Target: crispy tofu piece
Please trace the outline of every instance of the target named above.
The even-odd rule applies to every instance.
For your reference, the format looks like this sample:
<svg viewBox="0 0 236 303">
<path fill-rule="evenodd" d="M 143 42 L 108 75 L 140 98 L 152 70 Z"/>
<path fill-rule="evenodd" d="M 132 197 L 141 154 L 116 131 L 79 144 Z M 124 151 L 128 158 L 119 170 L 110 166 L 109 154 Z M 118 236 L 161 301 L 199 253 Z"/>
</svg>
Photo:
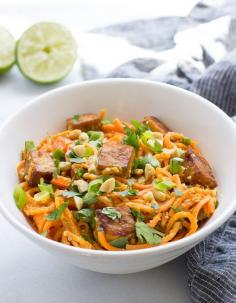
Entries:
<svg viewBox="0 0 236 303">
<path fill-rule="evenodd" d="M 214 189 L 217 185 L 217 183 L 210 166 L 206 159 L 203 156 L 195 154 L 192 150 L 193 149 L 188 149 L 188 150 L 185 154 L 185 159 L 183 165 L 185 169 L 184 170 L 182 178 L 186 184 L 190 184 L 193 185 L 197 184 Z"/>
<path fill-rule="evenodd" d="M 97 130 L 100 129 L 101 120 L 100 119 L 97 115 L 87 113 L 89 114 L 83 114 L 78 116 L 78 119 L 76 116 L 68 119 L 66 121 L 68 131 L 69 130 L 79 129 L 83 131 L 93 130 Z"/>
<path fill-rule="evenodd" d="M 109 141 L 103 145 L 98 158 L 98 169 L 103 171 L 107 169 L 107 174 L 114 174 L 121 175 L 125 177 L 129 177 L 131 172 L 131 168 L 134 160 L 135 154 L 134 148 L 132 146 L 119 143 L 110 141 L 109 143 Z M 115 174 L 115 168 L 117 168 L 117 172 Z M 109 172 L 109 169 L 111 169 L 111 172 Z"/>
<path fill-rule="evenodd" d="M 148 116 L 144 117 L 143 123 L 150 127 L 151 130 L 155 132 L 162 132 L 160 133 L 165 134 L 170 131 L 168 127 L 162 122 L 157 118 L 153 116 Z"/>
<path fill-rule="evenodd" d="M 53 173 L 55 169 L 55 166 L 54 161 L 49 154 L 50 153 L 34 150 L 27 153 L 25 163 L 25 169 L 24 176 L 25 180 L 29 183 L 30 186 L 37 186 L 40 182 L 40 178 L 44 178 L 45 182 L 50 182 L 52 178 Z"/>
<path fill-rule="evenodd" d="M 121 217 L 122 218 L 113 220 L 111 219 L 106 215 L 102 213 L 102 209 L 97 209 L 96 211 L 96 215 L 98 224 L 97 225 L 104 230 L 105 234 L 107 240 L 110 241 L 114 240 L 120 237 L 126 237 L 129 239 L 133 238 L 135 234 L 135 222 L 131 213 L 130 209 L 126 206 L 120 206 L 115 208 L 115 209 L 121 213 Z"/>
</svg>

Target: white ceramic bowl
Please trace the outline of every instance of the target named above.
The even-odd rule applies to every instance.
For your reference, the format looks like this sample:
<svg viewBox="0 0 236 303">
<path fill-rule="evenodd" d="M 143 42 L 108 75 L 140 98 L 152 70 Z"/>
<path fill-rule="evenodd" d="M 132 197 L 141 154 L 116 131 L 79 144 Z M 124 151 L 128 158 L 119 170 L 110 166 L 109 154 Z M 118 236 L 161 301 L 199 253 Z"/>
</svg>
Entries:
<svg viewBox="0 0 236 303">
<path fill-rule="evenodd" d="M 136 272 L 152 268 L 165 263 L 179 256 L 187 251 L 224 223 L 236 209 L 236 191 L 235 187 L 236 177 L 236 129 L 230 118 L 215 106 L 206 100 L 192 93 L 164 84 L 140 80 L 112 79 L 86 82 L 56 89 L 40 96 L 20 110 L 9 119 L 0 130 L 0 157 L 1 161 L 0 178 L 0 208 L 4 216 L 16 229 L 24 234 L 38 245 L 50 252 L 55 256 L 83 268 L 99 272 L 116 274 Z M 12 196 L 13 188 L 17 182 L 16 165 L 20 158 L 20 153 L 25 141 L 31 139 L 37 142 L 46 135 L 61 131 L 65 128 L 65 119 L 77 113 L 91 112 L 96 113 L 102 108 L 107 108 L 109 116 L 113 117 L 117 116 L 126 119 L 140 119 L 145 115 L 156 115 L 172 129 L 185 134 L 197 140 L 204 154 L 212 166 L 219 184 L 219 206 L 210 220 L 199 230 L 191 236 L 163 246 L 142 250 L 122 252 L 94 251 L 67 246 L 47 239 L 34 232 L 27 222 L 22 214 L 16 207 Z"/>
</svg>

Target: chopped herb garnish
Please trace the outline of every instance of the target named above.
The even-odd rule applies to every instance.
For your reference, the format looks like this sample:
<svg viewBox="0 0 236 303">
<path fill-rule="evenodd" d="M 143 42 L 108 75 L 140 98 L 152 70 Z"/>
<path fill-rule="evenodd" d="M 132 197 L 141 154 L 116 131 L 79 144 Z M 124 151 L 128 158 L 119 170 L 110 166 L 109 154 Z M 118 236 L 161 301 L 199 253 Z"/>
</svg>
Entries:
<svg viewBox="0 0 236 303">
<path fill-rule="evenodd" d="M 182 158 L 174 157 L 176 158 L 172 158 L 170 161 L 170 172 L 173 174 L 177 174 L 181 172 L 182 170 L 181 164 L 184 160 Z"/>
<path fill-rule="evenodd" d="M 61 192 L 61 195 L 67 198 L 71 198 L 77 196 L 81 196 L 81 194 L 79 192 L 71 190 L 69 191 L 65 190 Z"/>
<path fill-rule="evenodd" d="M 108 217 L 113 220 L 118 219 L 120 219 L 122 215 L 120 215 L 122 214 L 113 207 L 106 207 L 102 209 L 102 213 L 106 215 Z"/>
<path fill-rule="evenodd" d="M 181 208 L 172 206 L 171 208 L 173 209 L 175 213 L 177 213 L 183 211 Z"/>
<path fill-rule="evenodd" d="M 163 152 L 162 151 L 163 147 L 161 143 L 160 144 L 160 140 L 156 139 L 152 131 L 146 131 L 142 134 L 141 139 L 142 141 L 144 145 L 145 145 L 154 152 L 157 153 Z"/>
<path fill-rule="evenodd" d="M 90 144 L 94 146 L 94 147 L 98 149 L 98 148 L 102 147 L 102 143 L 101 140 L 97 140 L 93 141 L 90 141 Z"/>
<path fill-rule="evenodd" d="M 49 221 L 54 221 L 60 218 L 62 214 L 68 206 L 69 203 L 67 202 L 65 202 L 63 203 L 49 214 L 44 217 Z"/>
<path fill-rule="evenodd" d="M 60 173 L 60 161 L 56 159 L 54 161 L 55 165 L 55 169 L 53 173 L 53 178 L 57 178 Z"/>
<path fill-rule="evenodd" d="M 78 114 L 74 115 L 72 119 L 76 121 L 78 121 L 80 117 L 80 116 L 81 115 Z"/>
<path fill-rule="evenodd" d="M 98 131 L 88 131 L 87 133 L 89 137 L 90 141 L 95 141 L 101 138 L 102 133 Z"/>
<path fill-rule="evenodd" d="M 131 214 L 134 216 L 132 217 L 138 218 L 136 219 L 141 222 L 145 219 L 144 218 L 141 212 L 134 209 L 131 209 Z"/>
<path fill-rule="evenodd" d="M 32 141 L 25 141 L 25 151 L 28 152 L 29 152 L 36 149 L 35 143 Z"/>
<path fill-rule="evenodd" d="M 139 140 L 138 142 L 139 138 L 138 135 L 131 129 L 127 127 L 125 128 L 126 136 L 124 138 L 123 142 L 128 145 L 130 145 L 134 147 L 136 149 L 140 148 L 139 147 Z"/>
<path fill-rule="evenodd" d="M 155 180 L 154 183 L 154 187 L 157 191 L 158 190 L 162 192 L 165 192 L 175 187 L 175 184 L 169 180 L 165 180 L 161 181 Z"/>
<path fill-rule="evenodd" d="M 215 202 L 215 210 L 219 205 L 219 201 L 217 199 Z"/>
<path fill-rule="evenodd" d="M 101 186 L 104 181 L 104 179 L 103 178 L 99 178 L 97 179 L 96 179 L 92 181 L 89 183 L 88 192 L 91 192 L 98 193 Z"/>
<path fill-rule="evenodd" d="M 43 178 L 40 178 L 40 184 L 39 182 L 38 186 L 41 192 L 46 192 L 50 194 L 53 194 L 53 188 L 52 184 L 48 184 L 44 183 L 44 182 Z"/>
<path fill-rule="evenodd" d="M 148 126 L 143 124 L 136 120 L 132 120 L 131 123 L 135 128 L 135 130 L 138 136 L 139 134 L 139 137 L 143 133 L 148 130 L 149 130 L 149 127 Z"/>
<path fill-rule="evenodd" d="M 149 164 L 153 166 L 154 168 L 159 167 L 160 167 L 160 163 L 155 157 L 151 155 L 147 155 L 147 156 L 137 158 L 134 162 L 134 167 L 132 168 L 137 169 L 137 168 L 140 169 L 144 169 L 146 164 Z"/>
<path fill-rule="evenodd" d="M 50 193 L 45 191 L 43 192 L 39 192 L 34 195 L 34 200 L 38 202 L 40 201 L 44 201 L 49 199 L 50 197 Z"/>
<path fill-rule="evenodd" d="M 184 194 L 183 191 L 180 190 L 176 188 L 174 190 L 175 195 L 178 197 L 182 196 Z"/>
<path fill-rule="evenodd" d="M 81 168 L 77 169 L 75 174 L 76 176 L 77 177 L 82 178 L 85 172 L 86 172 L 85 169 Z"/>
<path fill-rule="evenodd" d="M 97 201 L 98 194 L 91 192 L 87 192 L 83 198 L 83 203 L 87 205 L 90 205 L 96 203 Z"/>
<path fill-rule="evenodd" d="M 183 143 L 184 145 L 188 145 L 187 146 L 191 144 L 191 139 L 188 137 L 184 137 L 181 139 L 181 143 Z"/>
<path fill-rule="evenodd" d="M 59 161 L 60 161 L 64 160 L 65 156 L 64 152 L 60 149 L 59 148 L 54 151 L 52 157 L 53 155 L 53 158 Z"/>
<path fill-rule="evenodd" d="M 92 226 L 95 226 L 95 214 L 94 210 L 93 210 L 89 208 L 85 208 L 78 211 L 76 211 L 75 210 L 74 215 L 77 220 L 82 220 L 88 223 Z"/>
<path fill-rule="evenodd" d="M 76 158 L 77 157 L 76 153 L 72 150 L 68 153 L 68 157 L 71 158 Z"/>
<path fill-rule="evenodd" d="M 87 147 L 86 146 L 85 151 L 83 156 L 85 157 L 89 157 L 94 154 L 93 148 L 89 147 Z"/>
<path fill-rule="evenodd" d="M 21 210 L 23 210 L 24 206 L 26 202 L 26 194 L 25 192 L 20 185 L 16 185 L 14 191 L 13 196 L 17 207 Z"/>
<path fill-rule="evenodd" d="M 84 159 L 80 157 L 75 157 L 77 158 L 70 158 L 70 162 L 72 163 L 76 163 L 79 164 L 85 162 L 85 159 Z"/>
<path fill-rule="evenodd" d="M 111 245 L 118 248 L 126 248 L 124 247 L 128 244 L 128 240 L 127 237 L 120 237 L 116 239 L 115 239 L 110 242 L 110 246 Z"/>
<path fill-rule="evenodd" d="M 101 120 L 101 122 L 104 126 L 106 124 L 110 124 L 113 122 L 110 120 L 105 118 Z"/>
<path fill-rule="evenodd" d="M 138 190 L 132 189 L 127 189 L 121 192 L 117 192 L 123 197 L 130 196 L 136 196 L 138 194 Z"/>
<path fill-rule="evenodd" d="M 144 243 L 145 242 L 152 245 L 156 245 L 160 244 L 163 236 L 163 233 L 160 232 L 155 229 L 150 227 L 146 224 L 143 222 L 136 222 L 135 226 L 136 228 L 136 232 L 137 238 L 138 238 L 140 243 Z"/>
</svg>

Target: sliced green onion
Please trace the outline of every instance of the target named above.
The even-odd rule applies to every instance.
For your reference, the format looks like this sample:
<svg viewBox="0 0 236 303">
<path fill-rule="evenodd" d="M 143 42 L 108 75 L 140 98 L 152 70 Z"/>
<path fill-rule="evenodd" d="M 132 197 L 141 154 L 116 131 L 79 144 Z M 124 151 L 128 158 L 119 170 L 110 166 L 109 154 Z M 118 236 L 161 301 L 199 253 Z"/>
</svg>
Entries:
<svg viewBox="0 0 236 303">
<path fill-rule="evenodd" d="M 182 158 L 174 157 L 176 158 L 172 158 L 170 161 L 170 172 L 173 174 L 177 174 L 181 172 L 182 170 L 181 164 L 184 160 Z"/>
<path fill-rule="evenodd" d="M 44 183 L 44 181 L 42 177 L 40 180 L 40 184 L 38 184 L 38 186 L 41 192 L 48 192 L 49 194 L 53 194 L 53 188 L 52 184 L 48 184 Z"/>
<path fill-rule="evenodd" d="M 39 192 L 34 195 L 34 200 L 38 202 L 40 201 L 44 201 L 49 199 L 50 197 L 50 193 L 45 191 L 41 192 Z"/>
<path fill-rule="evenodd" d="M 93 148 L 89 147 L 87 147 L 86 146 L 85 151 L 83 156 L 85 157 L 89 157 L 94 154 Z"/>
<path fill-rule="evenodd" d="M 53 155 L 52 155 L 54 159 L 61 161 L 64 160 L 65 156 L 64 152 L 60 149 L 59 148 L 57 149 L 53 152 Z"/>
<path fill-rule="evenodd" d="M 190 145 L 191 143 L 191 138 L 187 137 L 183 137 L 181 140 L 181 144 L 182 143 L 185 145 Z"/>
<path fill-rule="evenodd" d="M 35 143 L 32 141 L 25 141 L 25 151 L 28 152 L 36 149 Z"/>
<path fill-rule="evenodd" d="M 21 210 L 23 210 L 24 206 L 26 202 L 26 194 L 25 192 L 20 185 L 16 185 L 14 191 L 13 196 L 17 207 Z"/>
<path fill-rule="evenodd" d="M 183 191 L 180 190 L 176 188 L 175 187 L 174 192 L 177 197 L 183 196 L 184 192 L 183 194 Z"/>
<path fill-rule="evenodd" d="M 88 131 L 87 133 L 89 137 L 90 141 L 95 141 L 101 138 L 102 134 L 102 132 L 96 131 Z"/>
<path fill-rule="evenodd" d="M 154 183 L 154 187 L 157 191 L 158 190 L 162 192 L 165 192 L 175 187 L 175 184 L 169 180 L 165 180 L 161 181 L 155 180 Z"/>
</svg>

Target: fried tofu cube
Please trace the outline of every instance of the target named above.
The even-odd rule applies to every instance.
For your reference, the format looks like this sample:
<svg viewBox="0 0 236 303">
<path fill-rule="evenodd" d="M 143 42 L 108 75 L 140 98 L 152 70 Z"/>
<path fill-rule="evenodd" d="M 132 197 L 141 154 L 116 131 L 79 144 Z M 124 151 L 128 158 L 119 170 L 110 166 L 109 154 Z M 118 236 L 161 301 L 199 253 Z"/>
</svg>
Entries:
<svg viewBox="0 0 236 303">
<path fill-rule="evenodd" d="M 190 148 L 185 154 L 185 159 L 183 165 L 185 169 L 184 170 L 182 178 L 186 184 L 190 184 L 193 185 L 198 184 L 207 187 L 214 189 L 217 185 L 217 183 L 215 177 L 214 177 L 212 169 L 207 161 L 204 157 L 193 152 Z"/>
<path fill-rule="evenodd" d="M 25 169 L 24 176 L 25 180 L 29 183 L 30 186 L 37 186 L 40 182 L 40 178 L 44 178 L 45 182 L 50 182 L 52 178 L 54 170 L 55 170 L 55 165 L 54 161 L 49 154 L 49 153 L 45 152 L 41 152 L 36 150 L 34 150 L 27 153 L 25 163 Z"/>
<path fill-rule="evenodd" d="M 93 130 L 97 130 L 100 129 L 101 124 L 101 120 L 100 119 L 97 115 L 87 113 L 89 114 L 84 114 L 76 116 L 73 117 L 66 120 L 67 128 L 69 130 L 79 129 L 83 131 Z"/>
<path fill-rule="evenodd" d="M 157 132 L 162 132 L 160 133 L 165 134 L 170 131 L 168 127 L 162 122 L 157 118 L 153 116 L 148 116 L 144 117 L 143 123 L 147 125 L 152 131 Z"/>
<path fill-rule="evenodd" d="M 109 143 L 109 141 L 103 145 L 98 158 L 98 169 L 103 171 L 107 169 L 108 174 L 112 174 L 112 169 L 113 167 L 113 172 L 117 175 L 121 175 L 125 177 L 129 177 L 131 172 L 132 165 L 134 160 L 135 154 L 134 148 L 132 146 L 114 142 L 110 141 Z M 117 171 L 115 172 L 114 168 L 117 168 Z M 111 172 L 109 172 L 109 169 L 111 169 Z"/>
<path fill-rule="evenodd" d="M 126 237 L 129 239 L 133 238 L 135 235 L 135 222 L 131 213 L 130 209 L 126 206 L 120 206 L 115 208 L 117 211 L 121 213 L 121 218 L 116 218 L 115 220 L 111 219 L 106 215 L 102 213 L 102 209 L 98 209 L 96 210 L 96 214 L 98 225 L 97 223 L 98 228 L 102 228 L 104 231 L 107 241 L 111 241 L 116 239 L 120 237 Z"/>
</svg>

